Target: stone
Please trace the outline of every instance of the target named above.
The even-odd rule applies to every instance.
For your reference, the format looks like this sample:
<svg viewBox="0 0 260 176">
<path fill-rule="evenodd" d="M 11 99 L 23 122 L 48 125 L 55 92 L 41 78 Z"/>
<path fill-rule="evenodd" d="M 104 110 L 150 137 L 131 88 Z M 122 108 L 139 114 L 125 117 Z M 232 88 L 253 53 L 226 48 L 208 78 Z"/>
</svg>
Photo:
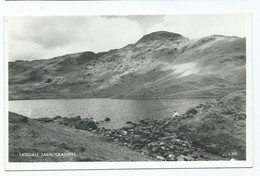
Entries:
<svg viewBox="0 0 260 176">
<path fill-rule="evenodd" d="M 197 112 L 198 111 L 194 108 L 189 108 L 186 112 L 186 114 L 190 114 L 195 115 Z"/>
<path fill-rule="evenodd" d="M 185 157 L 184 160 L 187 161 L 194 161 L 194 158 L 191 156 L 189 155 Z"/>
<path fill-rule="evenodd" d="M 169 154 L 167 158 L 167 160 L 172 161 L 176 161 L 177 160 L 175 155 L 173 154 Z"/>
<path fill-rule="evenodd" d="M 104 119 L 105 122 L 107 122 L 111 121 L 111 119 L 107 117 L 107 118 Z"/>
<path fill-rule="evenodd" d="M 127 131 L 122 131 L 123 136 L 124 135 L 127 135 Z"/>
<path fill-rule="evenodd" d="M 136 130 L 133 129 L 128 129 L 128 132 L 132 133 Z"/>
<path fill-rule="evenodd" d="M 85 130 L 89 130 L 91 128 L 93 130 L 97 129 L 97 127 L 94 121 L 90 119 L 86 118 L 85 118 L 81 120 L 80 119 L 79 124 L 78 122 L 75 126 L 75 128 Z"/>
<path fill-rule="evenodd" d="M 184 158 L 186 157 L 183 155 L 181 155 L 177 157 L 177 161 L 185 161 Z"/>
<path fill-rule="evenodd" d="M 196 159 L 200 156 L 198 154 L 194 154 L 191 156 L 195 159 Z"/>
<path fill-rule="evenodd" d="M 56 116 L 52 119 L 55 120 L 63 118 L 60 116 Z"/>
<path fill-rule="evenodd" d="M 134 149 L 140 149 L 144 146 L 142 144 L 138 143 L 139 144 L 135 144 L 133 145 Z"/>
<path fill-rule="evenodd" d="M 185 149 L 181 151 L 182 154 L 186 156 L 190 153 L 190 151 L 186 149 Z"/>
<path fill-rule="evenodd" d="M 160 142 L 159 145 L 162 146 L 166 144 L 164 142 Z"/>
<path fill-rule="evenodd" d="M 176 139 L 175 144 L 181 146 L 182 146 L 183 142 L 179 139 Z"/>
<path fill-rule="evenodd" d="M 156 146 L 154 147 L 152 147 L 151 151 L 155 153 L 156 152 L 158 151 L 160 147 Z"/>
<path fill-rule="evenodd" d="M 171 151 L 175 151 L 176 149 L 177 148 L 173 145 L 168 145 L 168 146 Z"/>
<path fill-rule="evenodd" d="M 168 140 L 170 138 L 168 137 L 159 137 L 158 140 L 159 141 L 163 142 Z"/>
<path fill-rule="evenodd" d="M 205 106 L 202 104 L 200 104 L 195 107 L 197 108 L 201 108 Z"/>
<path fill-rule="evenodd" d="M 72 117 L 71 120 L 73 120 L 77 121 L 81 120 L 81 117 L 79 116 L 75 116 L 77 117 Z"/>
<path fill-rule="evenodd" d="M 156 156 L 156 159 L 163 161 L 165 161 L 165 158 L 161 156 Z"/>
<path fill-rule="evenodd" d="M 132 124 L 132 122 L 131 121 L 127 121 L 126 124 Z"/>
<path fill-rule="evenodd" d="M 45 117 L 43 118 L 38 118 L 37 120 L 41 122 L 50 123 L 48 122 L 53 122 L 53 120 L 54 119 Z"/>
<path fill-rule="evenodd" d="M 165 131 L 165 132 L 170 133 L 174 133 L 175 128 L 172 126 L 170 126 L 166 128 Z"/>
</svg>

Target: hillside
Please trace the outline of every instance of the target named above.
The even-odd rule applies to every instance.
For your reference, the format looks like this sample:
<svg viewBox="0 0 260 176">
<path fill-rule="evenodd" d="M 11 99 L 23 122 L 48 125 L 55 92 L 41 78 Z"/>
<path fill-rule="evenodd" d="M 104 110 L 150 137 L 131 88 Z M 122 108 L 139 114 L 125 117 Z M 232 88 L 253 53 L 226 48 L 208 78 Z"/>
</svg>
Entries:
<svg viewBox="0 0 260 176">
<path fill-rule="evenodd" d="M 95 161 L 147 161 L 152 159 L 152 158 L 115 144 L 106 142 L 103 136 L 97 135 L 84 130 L 80 130 L 64 126 L 64 125 L 42 123 L 14 113 L 9 112 L 9 161 L 12 162 L 68 162 L 76 161 L 80 162 Z M 73 156 L 62 156 L 62 154 L 74 154 Z M 32 155 L 38 152 L 38 156 L 34 156 Z M 24 156 L 29 154 L 32 156 Z"/>
<path fill-rule="evenodd" d="M 86 52 L 71 54 L 44 60 L 22 61 L 9 62 L 9 99 L 37 99 L 60 98 L 77 98 L 98 97 L 121 98 L 133 98 L 137 99 L 150 98 L 173 98 L 222 97 L 236 90 L 245 90 L 246 74 L 245 68 L 246 64 L 246 43 L 245 38 L 226 36 L 214 35 L 195 40 L 191 40 L 179 34 L 162 31 L 147 34 L 134 44 L 130 44 L 122 48 L 100 53 Z"/>
</svg>

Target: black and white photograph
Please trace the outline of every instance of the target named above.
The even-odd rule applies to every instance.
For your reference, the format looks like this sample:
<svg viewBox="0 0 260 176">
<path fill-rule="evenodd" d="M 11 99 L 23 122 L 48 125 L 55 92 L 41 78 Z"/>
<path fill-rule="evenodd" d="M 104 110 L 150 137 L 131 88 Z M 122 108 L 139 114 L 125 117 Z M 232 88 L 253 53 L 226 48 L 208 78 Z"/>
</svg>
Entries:
<svg viewBox="0 0 260 176">
<path fill-rule="evenodd" d="M 252 105 L 251 74 L 250 25 L 251 15 L 247 13 L 215 13 L 211 14 L 187 14 L 76 16 L 8 16 L 4 18 L 5 36 L 5 56 L 7 80 L 7 133 L 7 164 L 32 163 L 60 163 L 85 164 L 82 168 L 88 167 L 93 163 L 97 165 L 107 163 L 106 167 L 114 163 L 130 163 L 130 167 L 150 168 L 156 166 L 174 168 L 197 164 L 201 167 L 208 167 L 207 163 L 213 162 L 212 168 L 222 162 L 227 166 L 251 166 L 252 162 Z"/>
</svg>

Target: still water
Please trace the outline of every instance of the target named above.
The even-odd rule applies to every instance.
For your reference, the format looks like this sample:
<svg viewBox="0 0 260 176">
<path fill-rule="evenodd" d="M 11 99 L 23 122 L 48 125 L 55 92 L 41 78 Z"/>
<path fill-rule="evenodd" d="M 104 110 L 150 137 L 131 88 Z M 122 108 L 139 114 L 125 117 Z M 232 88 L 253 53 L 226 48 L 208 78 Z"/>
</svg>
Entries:
<svg viewBox="0 0 260 176">
<path fill-rule="evenodd" d="M 166 99 L 146 100 L 112 99 L 102 99 L 104 98 L 95 99 L 89 98 L 91 99 L 62 99 L 28 100 L 9 101 L 9 111 L 24 115 L 31 118 L 48 117 L 53 117 L 58 115 L 64 117 L 70 117 L 81 116 L 81 118 L 91 117 L 95 120 L 102 120 L 108 117 L 112 120 L 106 124 L 106 128 L 117 128 L 121 127 L 125 125 L 127 121 L 138 121 L 142 119 L 151 118 L 155 118 L 155 119 L 171 117 L 174 110 L 177 110 L 179 114 L 184 113 L 187 108 L 196 106 L 197 104 L 204 103 L 210 99 Z"/>
</svg>

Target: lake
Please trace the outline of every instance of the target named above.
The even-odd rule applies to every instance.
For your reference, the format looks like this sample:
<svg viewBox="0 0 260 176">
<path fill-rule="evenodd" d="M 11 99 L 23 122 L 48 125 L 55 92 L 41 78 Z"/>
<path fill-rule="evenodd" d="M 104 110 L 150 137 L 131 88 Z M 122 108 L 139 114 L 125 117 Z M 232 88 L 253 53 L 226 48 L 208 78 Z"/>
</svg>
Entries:
<svg viewBox="0 0 260 176">
<path fill-rule="evenodd" d="M 126 125 L 126 121 L 138 121 L 143 119 L 152 118 L 158 119 L 161 118 L 167 118 L 172 116 L 174 110 L 177 110 L 179 114 L 184 113 L 188 108 L 193 107 L 199 104 L 211 100 L 209 99 L 167 99 L 145 100 L 114 99 L 98 98 L 99 99 L 90 98 L 88 99 L 54 99 L 32 100 L 23 100 L 9 101 L 9 111 L 17 113 L 31 118 L 48 117 L 60 116 L 65 117 L 70 117 L 81 116 L 81 118 L 91 117 L 95 120 L 104 120 L 107 116 L 112 120 L 105 125 L 106 128 L 118 128 Z"/>
</svg>

